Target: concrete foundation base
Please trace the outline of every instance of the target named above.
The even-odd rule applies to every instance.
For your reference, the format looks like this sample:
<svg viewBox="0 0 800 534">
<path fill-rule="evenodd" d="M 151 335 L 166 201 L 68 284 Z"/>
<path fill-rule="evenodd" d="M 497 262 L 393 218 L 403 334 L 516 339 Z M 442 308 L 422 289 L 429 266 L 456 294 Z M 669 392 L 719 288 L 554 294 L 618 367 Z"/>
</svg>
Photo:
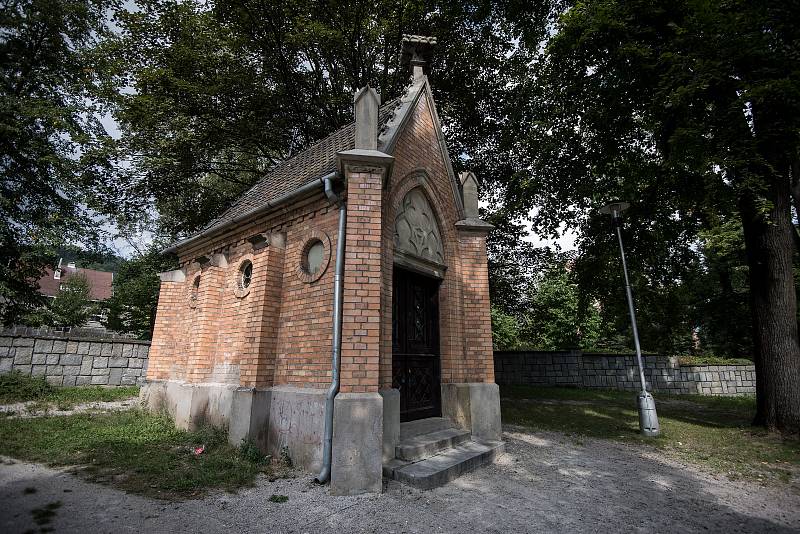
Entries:
<svg viewBox="0 0 800 534">
<path fill-rule="evenodd" d="M 246 441 L 251 441 L 263 452 L 268 452 L 268 433 L 272 393 L 271 389 L 238 388 L 234 391 L 229 424 L 229 442 L 234 445 L 240 445 Z"/>
<path fill-rule="evenodd" d="M 276 386 L 271 389 L 271 401 L 269 411 L 267 450 L 274 458 L 280 458 L 282 454 L 287 454 L 294 465 L 314 473 L 318 472 L 322 465 L 322 445 L 324 421 L 325 390 L 284 386 Z"/>
<path fill-rule="evenodd" d="M 239 388 L 233 385 L 215 384 L 193 384 L 171 381 L 150 381 L 141 388 L 140 395 L 143 404 L 151 411 L 166 411 L 173 419 L 178 428 L 186 430 L 193 430 L 204 424 L 225 428 L 229 425 L 234 393 Z"/>
<path fill-rule="evenodd" d="M 382 491 L 383 424 L 384 397 L 376 393 L 340 393 L 335 397 L 334 412 L 332 470 L 331 477 L 331 493 L 335 495 L 351 495 L 371 492 L 378 493 Z"/>
<path fill-rule="evenodd" d="M 383 401 L 383 463 L 387 463 L 391 461 L 395 458 L 395 447 L 400 443 L 400 391 L 397 389 L 388 389 L 379 391 Z"/>
<path fill-rule="evenodd" d="M 442 384 L 442 415 L 464 429 L 471 431 L 473 439 L 477 441 L 501 441 L 501 421 L 499 387 L 493 383 L 456 383 L 454 384 Z"/>
<path fill-rule="evenodd" d="M 281 386 L 262 389 L 244 388 L 231 385 L 213 384 L 191 384 L 174 381 L 150 381 L 141 388 L 140 398 L 144 406 L 152 412 L 166 412 L 174 420 L 177 427 L 186 430 L 193 430 L 205 424 L 228 429 L 229 443 L 237 445 L 250 439 L 263 452 L 277 458 L 286 453 L 294 465 L 311 472 L 319 471 L 322 461 L 322 435 L 325 391 Z"/>
</svg>

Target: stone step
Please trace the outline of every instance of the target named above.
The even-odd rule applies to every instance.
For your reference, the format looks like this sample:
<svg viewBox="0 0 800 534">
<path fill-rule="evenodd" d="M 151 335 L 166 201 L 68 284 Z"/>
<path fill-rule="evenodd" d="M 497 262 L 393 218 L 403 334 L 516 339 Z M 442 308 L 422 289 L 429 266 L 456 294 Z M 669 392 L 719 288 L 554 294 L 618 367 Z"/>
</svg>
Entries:
<svg viewBox="0 0 800 534">
<path fill-rule="evenodd" d="M 451 448 L 462 443 L 471 440 L 471 432 L 456 428 L 449 428 L 432 432 L 404 439 L 395 447 L 395 457 L 400 460 L 413 461 L 429 457 L 434 455 L 446 449 Z"/>
<path fill-rule="evenodd" d="M 468 441 L 425 459 L 415 462 L 409 462 L 396 459 L 384 465 L 384 474 L 390 478 L 421 489 L 431 489 L 445 484 L 461 475 L 493 461 L 500 454 L 504 451 L 504 442 L 496 441 L 480 442 Z"/>
<path fill-rule="evenodd" d="M 446 418 L 438 417 L 433 417 L 400 423 L 400 440 L 403 441 L 407 439 L 437 431 L 454 428 L 457 426 Z"/>
</svg>

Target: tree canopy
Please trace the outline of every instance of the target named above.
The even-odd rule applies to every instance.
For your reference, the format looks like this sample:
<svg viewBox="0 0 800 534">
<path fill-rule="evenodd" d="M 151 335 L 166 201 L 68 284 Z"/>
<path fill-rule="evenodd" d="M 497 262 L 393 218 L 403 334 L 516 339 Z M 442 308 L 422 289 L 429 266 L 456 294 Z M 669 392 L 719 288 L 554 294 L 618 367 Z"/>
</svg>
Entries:
<svg viewBox="0 0 800 534">
<path fill-rule="evenodd" d="M 0 62 L 2 69 L 0 84 L 0 258 L 0 320 L 5 323 L 12 322 L 42 303 L 35 282 L 45 267 L 55 262 L 57 246 L 74 243 L 90 248 L 99 245 L 98 226 L 91 218 L 88 208 L 110 208 L 116 195 L 108 178 L 112 164 L 110 138 L 100 123 L 97 90 L 102 70 L 98 70 L 91 50 L 108 35 L 107 13 L 120 5 L 116 0 L 9 0 L 0 8 Z"/>
</svg>

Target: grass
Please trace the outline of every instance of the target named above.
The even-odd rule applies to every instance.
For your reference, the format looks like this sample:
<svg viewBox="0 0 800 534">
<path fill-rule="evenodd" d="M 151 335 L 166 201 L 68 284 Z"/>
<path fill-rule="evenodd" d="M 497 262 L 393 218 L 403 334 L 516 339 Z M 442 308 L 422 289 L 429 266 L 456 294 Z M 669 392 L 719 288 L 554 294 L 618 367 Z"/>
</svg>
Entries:
<svg viewBox="0 0 800 534">
<path fill-rule="evenodd" d="M 34 401 L 37 408 L 45 409 L 51 406 L 56 406 L 62 410 L 68 409 L 76 405 L 90 402 L 107 401 L 117 401 L 137 396 L 139 392 L 139 386 L 106 387 L 94 386 L 62 387 L 55 387 L 46 382 L 45 377 L 32 377 L 16 372 L 0 375 L 0 404 Z"/>
<path fill-rule="evenodd" d="M 800 479 L 800 442 L 773 434 L 750 425 L 755 411 L 755 399 L 751 397 L 709 397 L 689 395 L 679 396 L 655 395 L 662 435 L 658 438 L 645 438 L 639 435 L 635 394 L 627 392 L 520 386 L 506 386 L 501 389 L 504 422 L 541 430 L 550 430 L 575 435 L 652 445 L 682 460 L 702 466 L 733 479 L 741 478 L 761 481 L 778 480 L 796 482 Z"/>
<path fill-rule="evenodd" d="M 753 361 L 742 358 L 726 358 L 710 355 L 704 356 L 679 356 L 678 358 L 680 365 L 687 366 L 718 365 L 753 365 Z"/>
<path fill-rule="evenodd" d="M 192 432 L 178 430 L 167 416 L 149 414 L 139 410 L 119 412 L 22 419 L 0 418 L 0 454 L 27 461 L 43 463 L 52 466 L 75 466 L 78 473 L 92 481 L 109 484 L 129 492 L 170 500 L 199 497 L 211 490 L 220 489 L 230 491 L 253 484 L 257 474 L 266 473 L 274 477 L 285 475 L 280 466 L 273 465 L 249 443 L 237 449 L 227 442 L 226 432 L 207 428 Z M 202 454 L 195 454 L 195 448 L 205 446 Z"/>
</svg>

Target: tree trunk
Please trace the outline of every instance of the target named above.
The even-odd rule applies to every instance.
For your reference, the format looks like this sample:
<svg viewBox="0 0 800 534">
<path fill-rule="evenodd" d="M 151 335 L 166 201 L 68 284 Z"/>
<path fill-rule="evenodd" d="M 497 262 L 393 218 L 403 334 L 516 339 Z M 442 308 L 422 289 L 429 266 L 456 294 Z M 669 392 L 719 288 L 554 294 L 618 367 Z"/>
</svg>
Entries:
<svg viewBox="0 0 800 534">
<path fill-rule="evenodd" d="M 757 393 L 757 413 L 754 424 L 764 425 L 769 429 L 791 434 L 800 433 L 800 349 L 796 311 L 797 306 L 792 263 L 793 244 L 789 186 L 785 181 L 775 180 L 768 195 L 773 205 L 767 214 L 759 213 L 754 196 L 744 196 L 740 203 L 749 272 Z"/>
</svg>

